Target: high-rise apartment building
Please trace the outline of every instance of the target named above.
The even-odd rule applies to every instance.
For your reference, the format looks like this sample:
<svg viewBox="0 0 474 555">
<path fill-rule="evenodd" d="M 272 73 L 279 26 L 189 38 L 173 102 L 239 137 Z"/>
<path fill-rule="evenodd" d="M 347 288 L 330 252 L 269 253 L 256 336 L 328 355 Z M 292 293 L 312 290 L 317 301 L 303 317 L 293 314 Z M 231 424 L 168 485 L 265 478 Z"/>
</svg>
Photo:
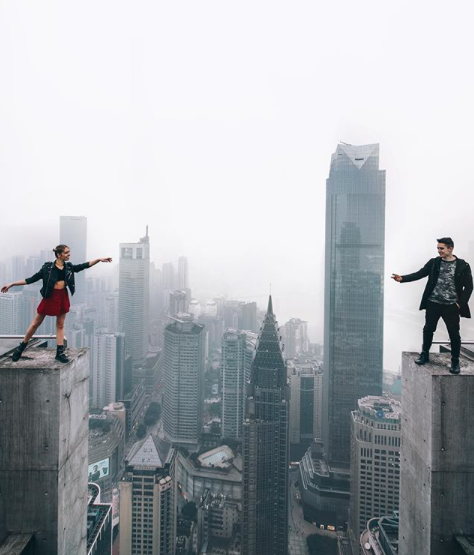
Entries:
<svg viewBox="0 0 474 555">
<path fill-rule="evenodd" d="M 325 353 L 324 360 L 324 415 L 323 438 L 330 465 L 348 468 L 350 460 L 351 411 L 356 410 L 358 400 L 366 395 L 382 395 L 383 351 L 383 299 L 385 204 L 385 171 L 379 169 L 379 144 L 356 146 L 340 144 L 332 156 L 326 194 L 326 232 L 324 344 Z"/>
<path fill-rule="evenodd" d="M 95 331 L 94 342 L 94 348 L 92 352 L 91 385 L 91 408 L 100 409 L 122 398 L 124 394 L 124 390 L 125 340 L 125 335 L 122 333 L 112 334 L 103 328 Z"/>
<path fill-rule="evenodd" d="M 323 383 L 323 372 L 319 362 L 311 359 L 287 360 L 287 370 L 291 394 L 289 428 L 290 445 L 299 445 L 305 452 L 313 440 L 320 442 L 322 437 L 322 405 Z"/>
<path fill-rule="evenodd" d="M 352 412 L 351 484 L 349 521 L 350 535 L 354 553 L 359 553 L 360 537 L 370 519 L 391 514 L 399 509 L 401 422 L 401 407 L 400 402 L 384 397 L 369 396 L 359 400 L 357 410 Z"/>
<path fill-rule="evenodd" d="M 115 333 L 119 332 L 119 293 L 117 292 L 106 294 L 104 301 L 104 321 L 105 327 L 109 333 Z"/>
<path fill-rule="evenodd" d="M 10 293 L 0 294 L 0 333 L 9 335 L 20 334 L 24 333 L 26 330 L 21 329 L 21 316 L 22 296 L 22 292 L 12 292 Z"/>
<path fill-rule="evenodd" d="M 119 281 L 119 323 L 121 331 L 125 333 L 126 348 L 129 352 L 132 358 L 134 369 L 134 383 L 145 375 L 138 370 L 143 368 L 148 350 L 149 338 L 149 292 L 150 246 L 147 227 L 147 234 L 137 243 L 120 243 Z"/>
<path fill-rule="evenodd" d="M 174 443 L 192 447 L 197 445 L 202 430 L 203 414 L 204 381 L 205 361 L 205 341 L 204 326 L 194 323 L 190 316 L 183 315 L 179 318 L 174 318 L 172 323 L 166 326 L 164 336 L 163 367 L 164 386 L 162 407 L 163 411 L 163 429 L 168 439 Z"/>
<path fill-rule="evenodd" d="M 283 327 L 282 334 L 284 345 L 284 354 L 286 359 L 294 358 L 302 353 L 307 353 L 309 350 L 309 342 L 307 330 L 307 322 L 297 318 L 291 318 Z"/>
<path fill-rule="evenodd" d="M 246 396 L 246 386 L 250 378 L 250 369 L 255 354 L 256 334 L 229 329 L 222 336 L 222 416 L 221 429 L 223 438 L 231 438 L 240 440 L 242 436 L 242 428 L 245 414 Z"/>
<path fill-rule="evenodd" d="M 252 364 L 243 434 L 242 553 L 249 555 L 288 555 L 288 482 L 289 448 L 288 426 L 289 414 L 289 394 L 285 364 L 282 354 L 277 321 L 273 312 L 271 296 L 259 338 L 255 357 Z"/>
<path fill-rule="evenodd" d="M 175 465 L 176 452 L 169 443 L 149 435 L 143 440 L 134 445 L 126 459 L 124 476 L 119 484 L 120 500 L 120 555 L 175 555 L 177 501 L 176 496 Z"/>
<path fill-rule="evenodd" d="M 60 216 L 60 227 L 59 240 L 60 244 L 66 244 L 71 249 L 71 260 L 75 263 L 82 263 L 87 261 L 87 218 L 84 216 Z M 85 302 L 86 289 L 85 284 L 85 280 L 86 276 L 85 272 L 79 272 L 75 277 L 76 292 L 72 298 L 74 304 Z M 51 259 L 54 259 L 54 253 L 51 253 Z"/>
</svg>

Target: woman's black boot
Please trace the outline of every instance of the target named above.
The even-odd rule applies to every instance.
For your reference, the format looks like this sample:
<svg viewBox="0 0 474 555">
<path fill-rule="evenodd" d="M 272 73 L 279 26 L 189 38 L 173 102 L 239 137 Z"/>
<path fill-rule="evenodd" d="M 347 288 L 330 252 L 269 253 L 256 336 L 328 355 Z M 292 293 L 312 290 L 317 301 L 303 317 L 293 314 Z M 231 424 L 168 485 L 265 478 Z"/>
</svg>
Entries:
<svg viewBox="0 0 474 555">
<path fill-rule="evenodd" d="M 17 361 L 20 359 L 23 353 L 27 346 L 27 343 L 24 343 L 23 340 L 13 352 L 12 357 L 12 361 L 16 362 Z"/>
<path fill-rule="evenodd" d="M 66 356 L 65 351 L 65 347 L 62 345 L 58 345 L 57 347 L 57 351 L 55 359 L 62 363 L 66 363 L 69 362 L 69 358 Z"/>
</svg>

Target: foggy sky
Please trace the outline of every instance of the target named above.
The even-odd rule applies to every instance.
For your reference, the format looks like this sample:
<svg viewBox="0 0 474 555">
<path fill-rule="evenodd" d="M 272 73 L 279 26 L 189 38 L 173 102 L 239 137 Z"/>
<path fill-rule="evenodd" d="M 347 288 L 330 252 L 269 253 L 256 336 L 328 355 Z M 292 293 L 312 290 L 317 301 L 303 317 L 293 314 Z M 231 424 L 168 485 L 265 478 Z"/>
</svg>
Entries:
<svg viewBox="0 0 474 555">
<path fill-rule="evenodd" d="M 390 274 L 415 271 L 436 253 L 435 237 L 452 235 L 458 256 L 468 258 L 468 242 L 474 239 L 472 224 L 473 176 L 471 164 L 474 95 L 472 19 L 474 10 L 470 2 L 396 1 L 283 2 L 273 1 L 128 2 L 113 0 L 68 2 L 0 1 L 0 260 L 15 254 L 32 255 L 59 242 L 59 215 L 85 215 L 88 219 L 88 257 L 112 256 L 118 261 L 118 242 L 137 241 L 149 224 L 152 258 L 158 265 L 184 254 L 189 257 L 191 282 L 196 296 L 226 295 L 257 300 L 263 309 L 271 282 L 279 324 L 294 316 L 309 320 L 312 341 L 322 340 L 325 185 L 331 156 L 340 140 L 353 144 L 380 143 L 380 168 L 387 171 L 386 242 L 386 314 L 399 307 L 417 308 L 423 284 L 400 286 L 389 280 Z M 397 318 L 387 323 L 385 344 L 392 368 L 401 349 L 419 349 L 420 337 L 409 334 Z"/>
</svg>

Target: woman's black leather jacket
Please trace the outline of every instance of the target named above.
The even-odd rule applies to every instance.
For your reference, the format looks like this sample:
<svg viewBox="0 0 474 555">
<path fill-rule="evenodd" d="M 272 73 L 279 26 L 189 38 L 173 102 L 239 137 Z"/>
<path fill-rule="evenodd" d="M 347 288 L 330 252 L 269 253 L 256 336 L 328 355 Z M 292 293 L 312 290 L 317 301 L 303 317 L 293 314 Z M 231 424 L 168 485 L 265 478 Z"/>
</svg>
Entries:
<svg viewBox="0 0 474 555">
<path fill-rule="evenodd" d="M 39 271 L 29 278 L 24 279 L 27 284 L 35 283 L 41 279 L 43 280 L 43 286 L 40 291 L 43 298 L 47 298 L 50 296 L 55 284 L 58 280 L 59 269 L 57 267 L 54 262 L 46 262 Z M 74 273 L 80 272 L 88 268 L 89 268 L 89 262 L 75 265 L 69 262 L 65 262 L 65 282 L 71 293 L 73 296 L 75 292 L 75 286 Z"/>
</svg>

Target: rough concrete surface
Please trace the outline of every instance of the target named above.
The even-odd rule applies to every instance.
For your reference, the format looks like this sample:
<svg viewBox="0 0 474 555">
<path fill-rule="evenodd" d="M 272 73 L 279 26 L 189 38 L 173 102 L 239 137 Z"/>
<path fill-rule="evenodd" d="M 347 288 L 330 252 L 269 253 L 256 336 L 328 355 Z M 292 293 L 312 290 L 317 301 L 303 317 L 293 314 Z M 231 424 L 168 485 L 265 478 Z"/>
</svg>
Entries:
<svg viewBox="0 0 474 555">
<path fill-rule="evenodd" d="M 454 535 L 474 534 L 474 420 L 474 363 L 461 358 L 461 375 L 449 374 L 450 354 L 430 354 L 430 363 L 420 367 L 413 362 L 418 355 L 414 353 L 404 353 L 402 361 L 402 430 L 399 555 L 451 555 L 456 549 Z"/>
<path fill-rule="evenodd" d="M 62 364 L 54 360 L 55 351 L 51 349 L 31 349 L 16 364 L 8 358 L 0 358 L 0 488 L 0 527 L 0 532 L 25 533 L 35 533 L 35 553 L 42 555 L 72 554 L 85 555 L 86 549 L 87 481 L 88 447 L 88 396 L 89 354 L 86 349 L 69 349 L 71 361 L 67 364 Z"/>
</svg>

